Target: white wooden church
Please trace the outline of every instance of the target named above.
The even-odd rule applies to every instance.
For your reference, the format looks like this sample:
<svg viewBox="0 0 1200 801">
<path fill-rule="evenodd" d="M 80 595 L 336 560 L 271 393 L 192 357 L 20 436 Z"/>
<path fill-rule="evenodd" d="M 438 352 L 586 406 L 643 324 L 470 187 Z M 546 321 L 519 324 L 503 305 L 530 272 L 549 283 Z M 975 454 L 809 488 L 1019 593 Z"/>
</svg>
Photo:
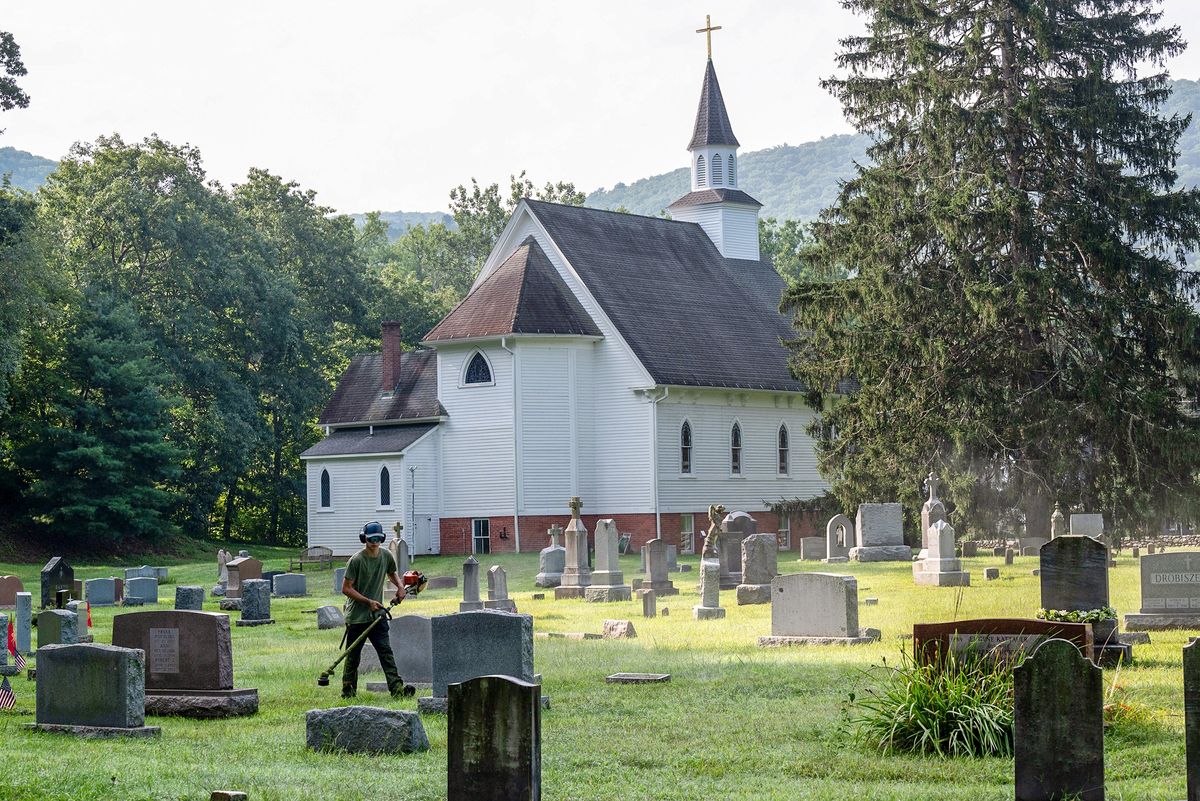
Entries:
<svg viewBox="0 0 1200 801">
<path fill-rule="evenodd" d="M 778 518 L 766 509 L 775 500 L 816 497 L 828 487 L 816 471 L 814 446 L 806 431 L 814 416 L 787 367 L 789 321 L 777 311 L 784 283 L 758 250 L 758 203 L 739 187 L 738 148 L 711 59 L 707 62 L 691 143 L 691 191 L 669 206 L 671 220 L 528 200 L 520 202 L 466 298 L 425 336 L 420 350 L 401 352 L 398 324 L 383 323 L 381 352 L 355 356 L 319 420 L 326 437 L 306 451 L 309 545 L 326 545 L 340 555 L 354 552 L 363 522 L 401 523 L 414 554 L 537 550 L 548 544 L 547 528 L 568 519 L 567 499 L 580 495 L 589 531 L 600 517 L 613 517 L 636 546 L 657 535 L 686 549 L 701 536 L 711 502 L 752 513 L 762 531 L 778 530 L 786 548 L 799 521 Z"/>
</svg>

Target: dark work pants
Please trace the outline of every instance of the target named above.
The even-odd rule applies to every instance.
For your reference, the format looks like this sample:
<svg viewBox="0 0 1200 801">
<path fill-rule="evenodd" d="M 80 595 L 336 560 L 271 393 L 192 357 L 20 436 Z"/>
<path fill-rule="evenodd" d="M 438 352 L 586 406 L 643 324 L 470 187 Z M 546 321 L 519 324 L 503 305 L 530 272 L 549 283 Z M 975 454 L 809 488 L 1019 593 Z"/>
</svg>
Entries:
<svg viewBox="0 0 1200 801">
<path fill-rule="evenodd" d="M 389 692 L 395 695 L 399 694 L 404 686 L 399 675 L 389 638 L 389 621 L 385 620 L 375 625 L 367 637 L 375 649 L 385 676 Z M 343 696 L 353 694 L 357 691 L 358 671 L 364 643 L 349 651 L 344 661 L 343 678 Z M 370 624 L 366 623 L 346 623 L 346 643 L 352 643 L 360 637 Z"/>
</svg>

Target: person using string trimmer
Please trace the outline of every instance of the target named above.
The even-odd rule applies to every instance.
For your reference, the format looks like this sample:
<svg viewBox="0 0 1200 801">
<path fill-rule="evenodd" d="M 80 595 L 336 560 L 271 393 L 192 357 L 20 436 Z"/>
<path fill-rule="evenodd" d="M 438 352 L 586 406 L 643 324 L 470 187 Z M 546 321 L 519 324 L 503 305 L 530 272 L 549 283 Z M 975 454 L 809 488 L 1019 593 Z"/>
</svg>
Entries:
<svg viewBox="0 0 1200 801">
<path fill-rule="evenodd" d="M 358 670 L 364 640 L 369 639 L 377 654 L 391 695 L 397 698 L 414 693 L 412 686 L 405 686 L 399 674 L 389 640 L 389 627 L 383 624 L 372 625 L 378 617 L 389 615 L 382 602 L 386 580 L 390 581 L 396 589 L 393 606 L 405 597 L 406 591 L 397 572 L 397 566 L 391 553 L 381 547 L 385 539 L 383 527 L 377 522 L 370 522 L 363 526 L 359 538 L 365 547 L 349 559 L 341 591 L 347 597 L 345 641 L 351 645 L 344 656 L 342 698 L 354 698 L 357 692 Z"/>
</svg>

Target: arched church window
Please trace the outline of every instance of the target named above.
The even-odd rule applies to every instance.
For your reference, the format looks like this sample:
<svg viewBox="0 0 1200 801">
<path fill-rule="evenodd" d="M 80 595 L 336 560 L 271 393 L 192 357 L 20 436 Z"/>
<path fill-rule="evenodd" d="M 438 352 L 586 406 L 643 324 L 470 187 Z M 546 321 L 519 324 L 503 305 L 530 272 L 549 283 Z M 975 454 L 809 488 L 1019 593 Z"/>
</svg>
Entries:
<svg viewBox="0 0 1200 801">
<path fill-rule="evenodd" d="M 736 155 L 731 152 L 728 156 L 727 172 L 728 170 L 728 185 L 732 187 L 736 185 Z"/>
<path fill-rule="evenodd" d="M 329 508 L 331 505 L 331 492 L 330 477 L 327 469 L 323 469 L 320 478 L 320 508 Z"/>
<path fill-rule="evenodd" d="M 481 352 L 476 352 L 470 359 L 466 370 L 464 384 L 491 384 L 493 381 L 492 374 L 489 363 Z"/>
<path fill-rule="evenodd" d="M 698 187 L 705 187 L 708 185 L 707 180 L 706 163 L 703 155 L 698 155 L 696 163 L 696 182 Z"/>
<path fill-rule="evenodd" d="M 387 466 L 382 466 L 379 476 L 379 506 L 384 507 L 391 506 L 391 491 L 390 472 Z"/>
<path fill-rule="evenodd" d="M 720 186 L 723 182 L 723 173 L 722 162 L 720 154 L 713 154 L 711 170 L 712 186 Z"/>
<path fill-rule="evenodd" d="M 786 424 L 780 426 L 778 433 L 778 473 L 785 476 L 789 471 L 789 434 Z"/>
<path fill-rule="evenodd" d="M 740 475 L 742 471 L 742 431 L 739 423 L 735 422 L 732 427 L 730 440 L 731 448 L 730 454 L 731 458 L 731 473 L 735 475 Z"/>
<path fill-rule="evenodd" d="M 685 421 L 682 425 L 680 434 L 681 474 L 692 474 L 692 430 L 689 422 Z"/>
</svg>

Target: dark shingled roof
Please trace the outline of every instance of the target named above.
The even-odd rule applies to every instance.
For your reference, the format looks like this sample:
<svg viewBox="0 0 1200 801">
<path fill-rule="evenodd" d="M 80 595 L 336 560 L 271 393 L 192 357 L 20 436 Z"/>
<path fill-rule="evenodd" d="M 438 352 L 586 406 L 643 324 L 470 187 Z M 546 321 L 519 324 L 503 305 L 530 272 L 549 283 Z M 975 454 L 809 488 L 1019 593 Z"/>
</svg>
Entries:
<svg viewBox="0 0 1200 801">
<path fill-rule="evenodd" d="M 333 425 L 358 422 L 369 423 L 436 417 L 448 415 L 437 396 L 436 353 L 431 350 L 418 350 L 401 353 L 400 379 L 391 397 L 384 397 L 382 385 L 382 353 L 357 354 L 339 380 L 335 391 L 318 421 L 318 425 Z"/>
<path fill-rule="evenodd" d="M 300 457 L 317 457 L 337 455 L 363 455 L 401 452 L 436 427 L 436 423 L 375 427 L 372 435 L 368 427 L 335 430 L 331 434 L 302 453 Z"/>
<path fill-rule="evenodd" d="M 737 147 L 739 143 L 733 133 L 713 64 L 711 59 L 708 59 L 692 138 L 688 150 L 709 145 L 729 145 Z"/>
<path fill-rule="evenodd" d="M 602 336 L 599 329 L 558 273 L 534 238 L 530 236 L 497 268 L 424 337 L 424 341 L 442 341 L 519 333 Z"/>
<path fill-rule="evenodd" d="M 690 192 L 672 203 L 668 208 L 699 205 L 710 203 L 725 202 L 739 203 L 759 207 L 764 205 L 743 191 L 735 189 L 721 189 L 707 189 Z"/>
<path fill-rule="evenodd" d="M 724 259 L 698 224 L 527 200 L 525 201 L 654 379 L 658 384 L 802 391 L 805 387 L 791 377 L 787 364 L 788 352 L 779 341 L 794 336 L 788 320 L 777 310 L 784 283 L 768 262 Z"/>
</svg>

